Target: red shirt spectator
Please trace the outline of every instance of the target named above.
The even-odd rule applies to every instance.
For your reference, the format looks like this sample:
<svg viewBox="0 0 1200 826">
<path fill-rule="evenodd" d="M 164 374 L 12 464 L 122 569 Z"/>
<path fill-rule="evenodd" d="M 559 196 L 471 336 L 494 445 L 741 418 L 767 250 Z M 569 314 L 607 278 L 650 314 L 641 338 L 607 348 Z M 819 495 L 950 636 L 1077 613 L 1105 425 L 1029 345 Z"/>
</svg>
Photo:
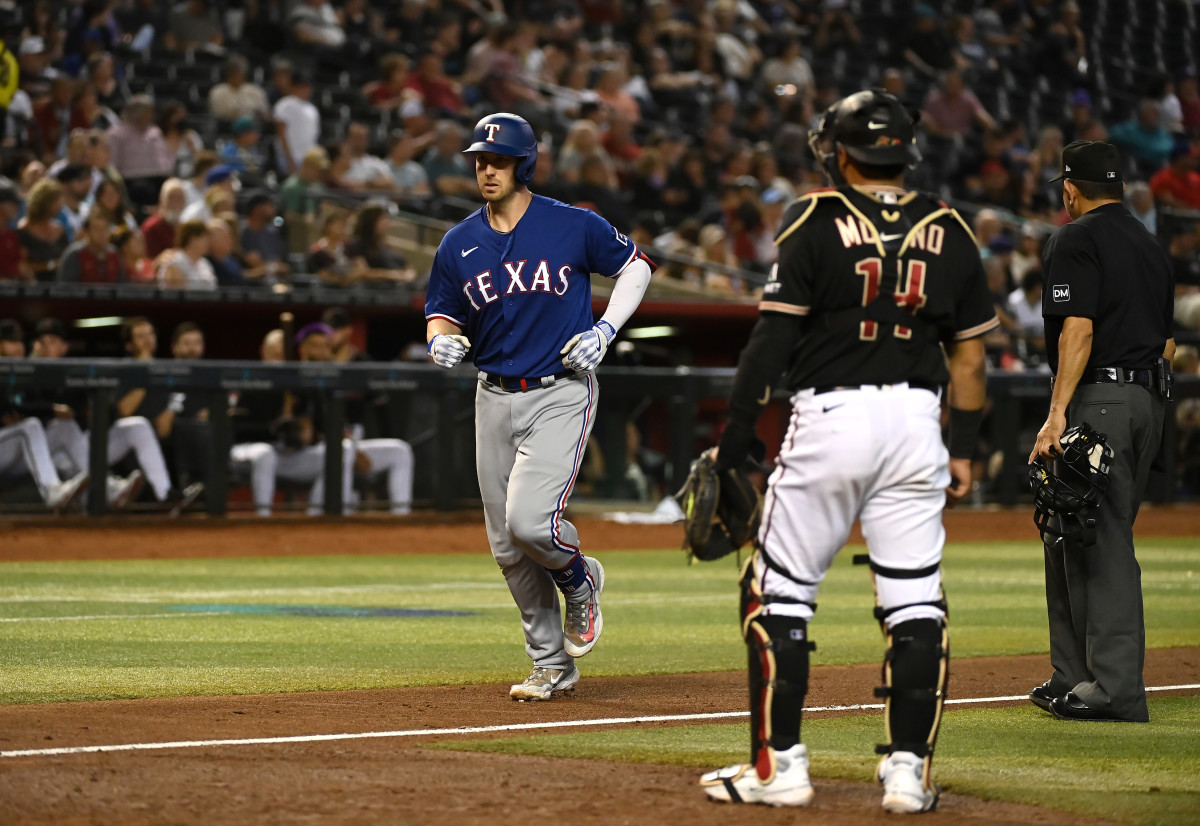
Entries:
<svg viewBox="0 0 1200 826">
<path fill-rule="evenodd" d="M 172 248 L 176 245 L 176 227 L 167 221 L 161 213 L 156 213 L 146 220 L 141 227 L 145 239 L 147 255 L 153 259 L 166 250 Z"/>
<path fill-rule="evenodd" d="M 441 57 L 434 53 L 426 53 L 420 59 L 415 73 L 411 74 L 405 86 L 415 91 L 420 96 L 426 111 L 460 113 L 466 110 L 457 86 L 444 72 Z"/>
<path fill-rule="evenodd" d="M 0 279 L 15 279 L 20 278 L 19 268 L 22 252 L 19 234 L 16 230 L 5 225 L 0 231 Z"/>
<path fill-rule="evenodd" d="M 1200 174 L 1196 170 L 1196 158 L 1185 145 L 1173 151 L 1169 165 L 1159 171 L 1151 178 L 1150 185 L 1157 202 L 1165 206 L 1200 209 Z"/>
</svg>

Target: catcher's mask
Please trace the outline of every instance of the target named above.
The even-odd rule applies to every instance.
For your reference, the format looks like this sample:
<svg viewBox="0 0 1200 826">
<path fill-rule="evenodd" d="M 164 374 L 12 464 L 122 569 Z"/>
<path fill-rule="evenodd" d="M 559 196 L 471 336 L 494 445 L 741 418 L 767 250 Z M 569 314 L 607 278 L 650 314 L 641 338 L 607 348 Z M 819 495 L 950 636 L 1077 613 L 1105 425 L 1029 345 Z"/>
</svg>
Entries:
<svg viewBox="0 0 1200 826">
<path fill-rule="evenodd" d="M 1115 452 L 1106 443 L 1108 437 L 1085 423 L 1068 429 L 1060 440 L 1064 448 L 1063 455 L 1054 462 L 1054 473 L 1049 469 L 1045 460 L 1038 458 L 1029 469 L 1029 482 L 1034 495 L 1034 523 L 1043 534 L 1059 537 L 1072 537 L 1082 533 L 1086 544 L 1094 544 L 1095 519 L 1087 513 L 1099 504 L 1110 483 L 1110 467 Z"/>
<path fill-rule="evenodd" d="M 809 132 L 809 146 L 825 174 L 835 186 L 844 184 L 837 162 L 837 146 L 841 145 L 850 157 L 863 163 L 881 167 L 911 167 L 922 159 L 916 143 L 916 125 L 920 117 L 919 111 L 908 107 L 893 95 L 881 89 L 871 89 L 853 94 L 834 103 L 823 113 L 817 127 Z"/>
</svg>

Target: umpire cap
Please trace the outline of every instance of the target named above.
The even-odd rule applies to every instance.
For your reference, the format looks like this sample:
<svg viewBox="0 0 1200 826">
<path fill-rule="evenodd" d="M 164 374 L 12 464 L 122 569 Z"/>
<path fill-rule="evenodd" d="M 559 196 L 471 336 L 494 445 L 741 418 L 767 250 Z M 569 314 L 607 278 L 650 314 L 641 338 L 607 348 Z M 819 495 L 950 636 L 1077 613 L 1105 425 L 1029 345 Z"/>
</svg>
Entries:
<svg viewBox="0 0 1200 826">
<path fill-rule="evenodd" d="M 481 118 L 472 132 L 472 142 L 463 152 L 469 154 L 487 152 L 525 159 L 516 168 L 516 180 L 522 185 L 527 185 L 533 180 L 538 154 L 538 144 L 537 137 L 529 123 L 523 118 L 514 114 L 501 112 Z"/>
<path fill-rule="evenodd" d="M 836 163 L 836 145 L 841 145 L 851 157 L 863 163 L 879 166 L 908 166 L 921 161 L 921 155 L 916 145 L 915 125 L 919 119 L 919 112 L 911 110 L 893 95 L 881 89 L 870 89 L 853 94 L 831 105 L 823 114 L 817 128 L 809 132 L 809 144 L 818 160 L 826 167 L 831 162 Z"/>
</svg>

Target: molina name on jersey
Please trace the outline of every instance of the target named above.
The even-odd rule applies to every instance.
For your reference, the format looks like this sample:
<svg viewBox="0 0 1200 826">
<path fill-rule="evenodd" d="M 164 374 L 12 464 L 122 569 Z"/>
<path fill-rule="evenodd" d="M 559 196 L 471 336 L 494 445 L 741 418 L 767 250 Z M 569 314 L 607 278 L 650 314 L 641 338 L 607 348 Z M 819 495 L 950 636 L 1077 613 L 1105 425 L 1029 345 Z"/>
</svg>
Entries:
<svg viewBox="0 0 1200 826">
<path fill-rule="evenodd" d="M 593 327 L 590 273 L 615 278 L 635 257 L 645 258 L 633 242 L 596 213 L 533 194 L 529 207 L 512 232 L 502 233 L 491 227 L 483 207 L 450 230 L 443 239 L 434 258 L 426 300 L 426 319 L 443 318 L 462 328 L 472 344 L 473 363 L 481 370 L 510 378 L 547 376 L 563 371 L 560 350 L 571 337 Z"/>
<path fill-rule="evenodd" d="M 944 385 L 949 378 L 940 342 L 969 339 L 998 325 L 974 236 L 957 212 L 928 195 L 889 188 L 871 189 L 847 186 L 810 193 L 789 206 L 776 239 L 781 253 L 765 289 L 759 310 L 809 317 L 806 333 L 792 359 L 788 377 L 788 388 L 844 386 L 912 381 Z M 890 315 L 869 306 L 881 297 L 894 303 Z"/>
</svg>

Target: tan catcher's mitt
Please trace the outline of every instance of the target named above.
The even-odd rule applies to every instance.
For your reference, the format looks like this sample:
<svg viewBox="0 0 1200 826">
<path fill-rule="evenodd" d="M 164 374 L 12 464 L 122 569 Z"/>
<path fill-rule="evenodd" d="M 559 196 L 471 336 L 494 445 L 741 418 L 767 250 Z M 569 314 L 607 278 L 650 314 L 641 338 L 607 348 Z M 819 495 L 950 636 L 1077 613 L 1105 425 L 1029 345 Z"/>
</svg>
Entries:
<svg viewBox="0 0 1200 826">
<path fill-rule="evenodd" d="M 694 461 L 682 488 L 675 496 L 685 515 L 685 533 L 684 546 L 692 557 L 705 561 L 719 559 L 739 549 L 755 538 L 761 520 L 763 497 L 741 469 L 716 470 L 715 448 L 710 448 Z"/>
</svg>

